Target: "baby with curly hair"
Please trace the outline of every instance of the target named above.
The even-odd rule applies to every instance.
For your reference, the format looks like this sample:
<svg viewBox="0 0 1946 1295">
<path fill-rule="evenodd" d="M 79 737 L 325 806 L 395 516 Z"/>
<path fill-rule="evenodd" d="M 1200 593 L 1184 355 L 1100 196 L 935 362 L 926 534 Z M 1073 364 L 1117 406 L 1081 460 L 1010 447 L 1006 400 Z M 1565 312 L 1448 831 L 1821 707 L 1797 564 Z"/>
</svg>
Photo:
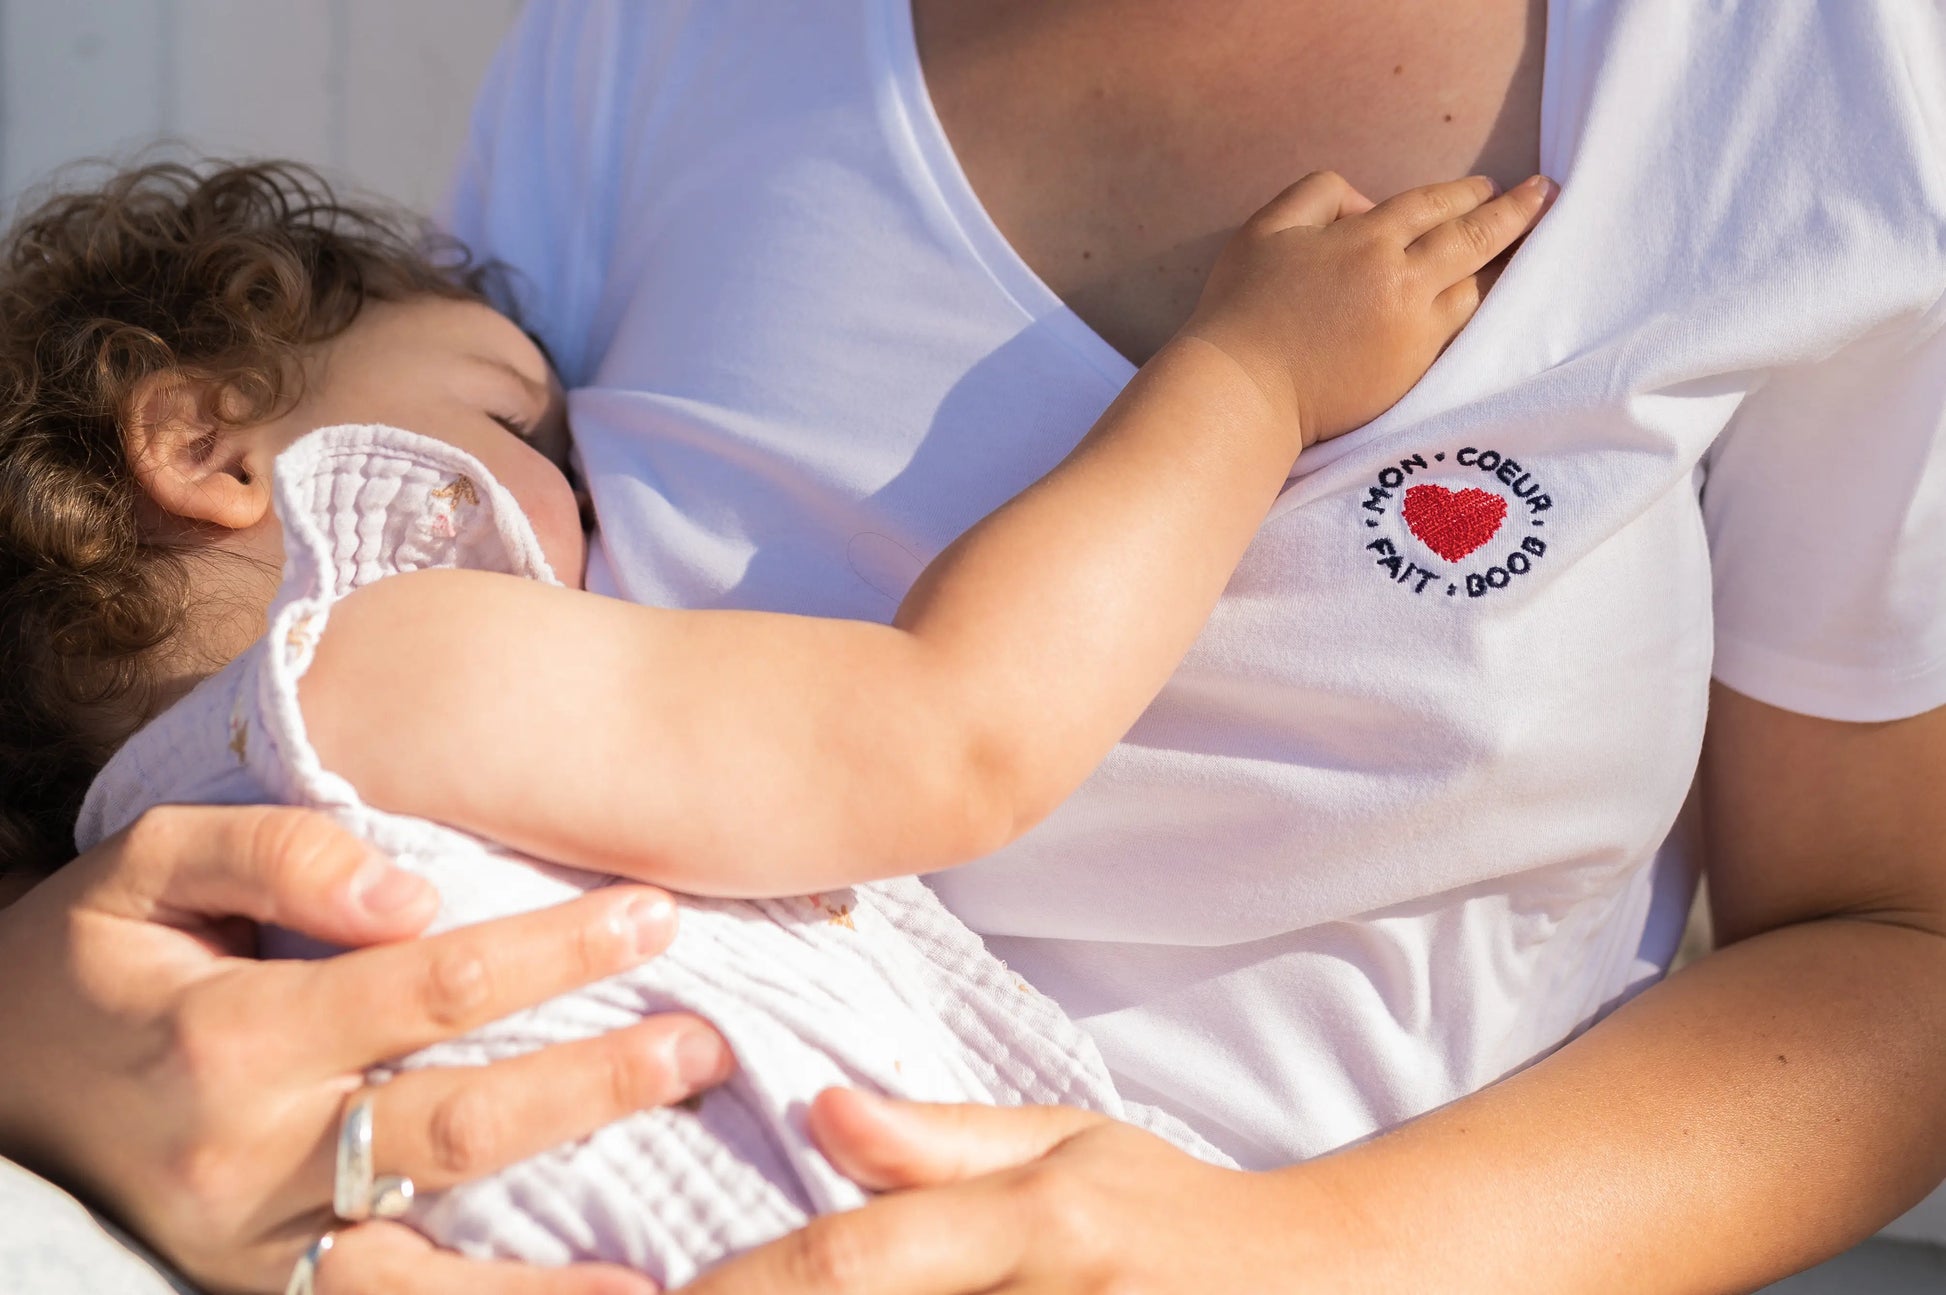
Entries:
<svg viewBox="0 0 1946 1295">
<path fill-rule="evenodd" d="M 166 801 L 294 803 L 319 808 L 438 884 L 445 927 L 552 903 L 620 875 L 686 893 L 677 943 L 649 965 L 397 1064 L 479 1063 L 680 1007 L 714 1020 L 737 1053 L 739 1073 L 695 1108 L 647 1112 L 487 1180 L 419 1201 L 410 1220 L 435 1239 L 479 1255 L 627 1261 L 667 1285 L 863 1195 L 809 1145 L 804 1113 L 826 1088 L 857 1086 L 924 1100 L 1075 1103 L 1128 1119 L 1220 1162 L 1222 1156 L 1169 1116 L 1121 1101 L 1086 1035 L 990 956 L 914 877 L 984 855 L 1028 830 L 1084 779 L 1151 699 L 1190 644 L 1303 448 L 1364 424 L 1400 397 L 1472 312 L 1475 272 L 1532 225 L 1546 189 L 1460 181 L 1373 207 L 1333 176 L 1311 176 L 1278 196 L 1230 241 L 1193 316 L 1056 468 L 931 560 L 888 625 L 729 610 L 675 611 L 628 604 L 578 590 L 586 550 L 562 392 L 539 347 L 489 301 L 490 271 L 385 210 L 345 203 L 302 167 L 136 168 L 93 192 L 54 197 L 15 227 L 0 254 L 0 723 L 0 862 L 14 870 L 48 870 Z"/>
</svg>

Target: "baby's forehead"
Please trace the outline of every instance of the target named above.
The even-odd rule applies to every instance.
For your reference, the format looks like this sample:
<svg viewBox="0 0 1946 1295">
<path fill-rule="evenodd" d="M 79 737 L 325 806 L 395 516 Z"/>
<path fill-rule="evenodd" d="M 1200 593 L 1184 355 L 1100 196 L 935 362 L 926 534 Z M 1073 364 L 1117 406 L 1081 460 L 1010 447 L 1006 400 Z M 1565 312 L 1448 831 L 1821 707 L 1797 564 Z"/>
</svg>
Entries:
<svg viewBox="0 0 1946 1295">
<path fill-rule="evenodd" d="M 402 363 L 485 363 L 505 370 L 526 384 L 546 388 L 555 370 L 540 341 L 491 305 L 477 299 L 422 296 L 399 301 L 375 300 L 367 302 L 334 347 L 340 354 L 363 360 Z"/>
</svg>

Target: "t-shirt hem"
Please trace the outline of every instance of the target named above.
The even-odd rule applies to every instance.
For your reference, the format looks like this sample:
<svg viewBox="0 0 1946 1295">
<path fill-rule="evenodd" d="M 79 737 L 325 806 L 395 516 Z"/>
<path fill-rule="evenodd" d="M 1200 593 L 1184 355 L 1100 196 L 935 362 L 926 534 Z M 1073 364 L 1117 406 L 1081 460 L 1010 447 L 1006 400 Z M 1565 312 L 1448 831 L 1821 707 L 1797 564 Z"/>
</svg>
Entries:
<svg viewBox="0 0 1946 1295">
<path fill-rule="evenodd" d="M 1801 659 L 1722 636 L 1718 633 L 1712 672 L 1717 681 L 1760 702 L 1816 718 L 1864 723 L 1905 719 L 1946 705 L 1946 661 L 1936 661 L 1908 670 L 1838 665 Z"/>
</svg>

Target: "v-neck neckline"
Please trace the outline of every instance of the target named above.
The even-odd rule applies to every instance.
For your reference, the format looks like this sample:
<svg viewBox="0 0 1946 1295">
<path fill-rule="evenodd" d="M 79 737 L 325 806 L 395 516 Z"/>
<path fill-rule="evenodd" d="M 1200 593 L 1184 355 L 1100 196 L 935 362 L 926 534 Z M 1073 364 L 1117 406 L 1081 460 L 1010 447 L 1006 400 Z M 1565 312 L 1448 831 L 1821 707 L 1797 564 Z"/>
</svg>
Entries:
<svg viewBox="0 0 1946 1295">
<path fill-rule="evenodd" d="M 1022 257 L 998 226 L 966 175 L 937 111 L 926 81 L 910 0 L 873 0 L 881 10 L 879 27 L 884 66 L 908 140 L 924 168 L 926 180 L 984 271 L 1029 319 L 1043 324 L 1118 389 L 1132 378 L 1138 367 L 1076 313 Z"/>
<path fill-rule="evenodd" d="M 1117 388 L 1126 384 L 1139 367 L 1110 343 L 1047 284 L 1006 237 L 967 176 L 933 101 L 919 49 L 911 0 L 869 0 L 880 8 L 876 42 L 900 126 L 923 169 L 923 179 L 990 280 L 1030 320 L 1043 325 Z M 1565 171 L 1568 153 L 1556 101 L 1558 54 L 1566 33 L 1565 0 L 1545 0 L 1539 142 L 1542 172 L 1557 178 Z M 1489 302 L 1502 290 L 1497 284 Z"/>
</svg>

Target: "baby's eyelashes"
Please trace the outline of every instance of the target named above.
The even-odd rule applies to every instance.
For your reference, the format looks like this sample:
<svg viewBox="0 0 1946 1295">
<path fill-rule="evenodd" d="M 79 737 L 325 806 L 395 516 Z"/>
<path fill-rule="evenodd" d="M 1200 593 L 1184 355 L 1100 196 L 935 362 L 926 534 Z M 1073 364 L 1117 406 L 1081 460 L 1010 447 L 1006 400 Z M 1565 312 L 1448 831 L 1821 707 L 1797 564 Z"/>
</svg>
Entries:
<svg viewBox="0 0 1946 1295">
<path fill-rule="evenodd" d="M 526 422 L 519 418 L 503 414 L 490 413 L 489 417 L 506 431 L 523 440 L 531 440 L 531 428 Z"/>
</svg>

